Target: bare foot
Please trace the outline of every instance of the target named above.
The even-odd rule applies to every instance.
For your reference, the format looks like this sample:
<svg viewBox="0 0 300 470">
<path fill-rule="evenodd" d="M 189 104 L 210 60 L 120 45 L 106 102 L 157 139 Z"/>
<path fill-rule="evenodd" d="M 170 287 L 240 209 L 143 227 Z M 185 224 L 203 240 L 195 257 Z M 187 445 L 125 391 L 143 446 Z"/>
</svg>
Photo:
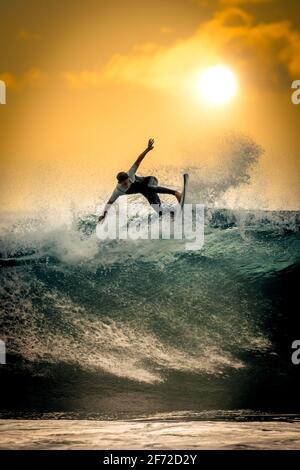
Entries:
<svg viewBox="0 0 300 470">
<path fill-rule="evenodd" d="M 180 192 L 176 191 L 175 193 L 175 197 L 176 197 L 178 202 L 180 203 L 181 198 L 182 194 Z"/>
</svg>

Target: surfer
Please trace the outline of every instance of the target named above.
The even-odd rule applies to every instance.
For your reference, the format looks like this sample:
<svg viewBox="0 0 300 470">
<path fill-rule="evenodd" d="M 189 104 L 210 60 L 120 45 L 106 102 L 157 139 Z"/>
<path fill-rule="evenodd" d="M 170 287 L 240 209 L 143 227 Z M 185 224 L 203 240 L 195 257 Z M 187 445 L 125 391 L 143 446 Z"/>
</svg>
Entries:
<svg viewBox="0 0 300 470">
<path fill-rule="evenodd" d="M 147 148 L 140 154 L 135 162 L 127 172 L 122 171 L 118 173 L 116 177 L 118 182 L 110 198 L 106 204 L 102 215 L 99 216 L 98 223 L 104 220 L 112 204 L 117 200 L 119 196 L 134 194 L 142 194 L 159 214 L 161 211 L 161 201 L 157 193 L 164 194 L 173 194 L 179 203 L 181 198 L 181 193 L 177 191 L 164 187 L 158 185 L 158 179 L 154 176 L 149 176 L 143 177 L 135 175 L 146 154 L 154 148 L 154 139 L 149 139 Z"/>
</svg>

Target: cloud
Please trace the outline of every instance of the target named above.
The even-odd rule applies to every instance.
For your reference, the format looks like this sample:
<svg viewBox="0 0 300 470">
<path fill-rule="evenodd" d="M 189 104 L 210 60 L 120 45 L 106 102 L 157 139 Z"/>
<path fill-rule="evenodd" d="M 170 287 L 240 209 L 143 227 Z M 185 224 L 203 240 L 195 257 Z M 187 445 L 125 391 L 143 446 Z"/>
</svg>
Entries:
<svg viewBox="0 0 300 470">
<path fill-rule="evenodd" d="M 134 46 L 134 50 L 140 52 L 148 53 L 152 53 L 158 51 L 160 48 L 161 47 L 157 44 L 152 42 L 149 42 L 140 44 Z"/>
<path fill-rule="evenodd" d="M 22 90 L 27 87 L 39 86 L 43 84 L 47 80 L 47 76 L 38 68 L 34 67 L 25 71 L 19 75 L 7 72 L 0 73 L 0 77 L 5 83 L 7 87 L 18 91 Z"/>
<path fill-rule="evenodd" d="M 163 26 L 160 28 L 160 32 L 164 34 L 170 34 L 175 32 L 175 29 L 171 27 L 166 26 Z"/>
<path fill-rule="evenodd" d="M 41 35 L 40 34 L 36 32 L 32 32 L 25 30 L 21 30 L 18 35 L 19 38 L 25 41 L 35 40 L 39 40 L 41 37 Z"/>
<path fill-rule="evenodd" d="M 258 4 L 269 3 L 274 0 L 219 0 L 220 5 L 237 6 L 241 5 Z"/>
<path fill-rule="evenodd" d="M 150 43 L 138 45 L 128 54 L 115 54 L 102 69 L 68 72 L 64 73 L 64 77 L 71 85 L 83 87 L 93 85 L 99 85 L 107 81 L 132 83 L 147 87 L 176 93 L 181 89 L 188 86 L 190 81 L 200 69 L 217 63 L 223 63 L 231 65 L 247 82 L 251 86 L 258 88 L 272 87 L 276 89 L 288 89 L 292 78 L 300 78 L 300 34 L 289 21 L 258 22 L 253 15 L 236 6 L 218 9 L 209 20 L 199 25 L 198 29 L 190 37 L 176 42 L 168 47 Z"/>
<path fill-rule="evenodd" d="M 238 6 L 255 5 L 273 2 L 277 0 L 191 0 L 195 3 L 201 6 L 206 7 L 211 7 L 216 8 L 218 5 L 222 7 L 225 6 Z"/>
<path fill-rule="evenodd" d="M 300 35 L 299 31 L 293 28 L 292 23 L 286 20 L 276 22 L 262 23 L 255 22 L 255 18 L 239 8 L 228 8 L 218 13 L 213 20 L 207 26 L 207 31 L 215 32 L 219 52 L 227 57 L 232 57 L 244 70 L 252 75 L 252 79 L 258 86 L 260 82 L 264 87 L 268 83 L 278 87 L 282 86 L 286 87 L 288 77 L 300 76 Z"/>
<path fill-rule="evenodd" d="M 70 87 L 75 89 L 84 88 L 91 86 L 98 86 L 104 83 L 105 80 L 101 71 L 81 70 L 83 71 L 67 71 L 62 73 L 62 77 L 67 83 Z"/>
</svg>

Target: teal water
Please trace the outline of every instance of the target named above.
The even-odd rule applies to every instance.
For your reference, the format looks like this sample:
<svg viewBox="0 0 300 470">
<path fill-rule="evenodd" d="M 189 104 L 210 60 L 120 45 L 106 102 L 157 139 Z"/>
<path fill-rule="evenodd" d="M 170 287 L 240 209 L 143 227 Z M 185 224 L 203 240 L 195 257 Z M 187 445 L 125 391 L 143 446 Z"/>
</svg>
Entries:
<svg viewBox="0 0 300 470">
<path fill-rule="evenodd" d="M 7 364 L 0 369 L 0 374 L 6 385 L 1 405 L 2 415 L 16 416 L 20 413 L 63 412 L 97 413 L 111 417 L 127 417 L 162 412 L 240 409 L 247 409 L 286 412 L 299 412 L 299 402 L 296 391 L 299 384 L 299 370 L 291 361 L 291 343 L 297 338 L 299 322 L 295 304 L 298 300 L 299 246 L 299 214 L 294 212 L 231 211 L 210 209 L 205 214 L 205 243 L 200 251 L 187 251 L 183 242 L 171 240 L 127 241 L 99 241 L 94 233 L 96 216 L 88 213 L 74 217 L 71 223 L 63 225 L 50 224 L 42 218 L 26 216 L 19 220 L 2 217 L 1 256 L 1 339 L 5 340 L 7 348 Z"/>
</svg>

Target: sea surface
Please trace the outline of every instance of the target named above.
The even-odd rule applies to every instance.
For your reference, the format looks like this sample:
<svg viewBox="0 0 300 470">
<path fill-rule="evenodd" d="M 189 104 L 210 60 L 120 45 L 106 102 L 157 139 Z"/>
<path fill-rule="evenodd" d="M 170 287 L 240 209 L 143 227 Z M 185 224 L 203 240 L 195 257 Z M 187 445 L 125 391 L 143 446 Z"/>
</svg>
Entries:
<svg viewBox="0 0 300 470">
<path fill-rule="evenodd" d="M 300 339 L 299 316 L 299 213 L 291 211 L 254 211 L 205 208 L 205 241 L 201 250 L 187 251 L 184 240 L 99 240 L 95 235 L 96 215 L 92 213 L 78 214 L 64 224 L 56 224 L 38 215 L 24 215 L 18 218 L 11 214 L 1 215 L 0 268 L 1 317 L 0 322 L 0 337 L 6 344 L 6 364 L 0 366 L 1 394 L 1 448 L 181 448 L 299 448 L 299 419 L 286 417 L 300 413 L 299 387 L 300 367 L 292 363 L 292 341 Z M 284 417 L 265 420 L 235 417 L 236 410 L 251 410 L 248 414 Z M 198 413 L 206 413 L 200 420 Z M 165 418 L 170 412 L 172 420 Z"/>
<path fill-rule="evenodd" d="M 21 450 L 58 450 L 143 449 L 152 450 L 167 449 L 178 450 L 182 449 L 201 450 L 300 450 L 300 416 L 290 415 L 258 415 L 246 413 L 242 411 L 239 417 L 237 412 L 223 416 L 200 416 L 183 415 L 154 416 L 142 419 L 132 420 L 86 420 L 62 419 L 0 420 L 0 449 Z"/>
</svg>

